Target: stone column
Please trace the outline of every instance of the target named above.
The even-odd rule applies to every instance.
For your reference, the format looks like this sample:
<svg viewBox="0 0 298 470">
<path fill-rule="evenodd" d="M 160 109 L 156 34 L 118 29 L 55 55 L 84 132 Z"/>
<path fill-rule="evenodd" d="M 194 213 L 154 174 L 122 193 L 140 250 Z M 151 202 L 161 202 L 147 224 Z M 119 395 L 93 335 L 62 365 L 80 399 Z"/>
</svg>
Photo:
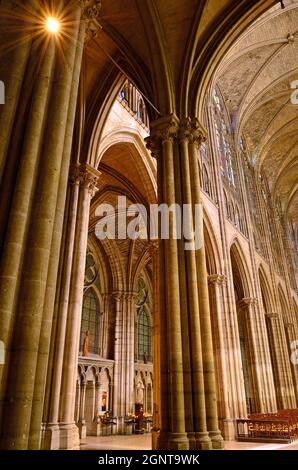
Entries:
<svg viewBox="0 0 298 470">
<path fill-rule="evenodd" d="M 284 409 L 291 408 L 293 405 L 291 401 L 292 395 L 290 392 L 288 382 L 288 371 L 285 362 L 284 358 L 284 354 L 289 354 L 289 351 L 281 335 L 280 330 L 281 326 L 278 314 L 275 312 L 266 313 L 266 319 L 268 327 L 271 343 L 272 352 L 274 357 L 274 363 L 272 365 L 275 371 L 276 384 L 275 382 L 278 407 L 278 409 Z"/>
<path fill-rule="evenodd" d="M 256 330 L 257 326 L 256 327 L 257 322 L 256 307 L 258 303 L 258 300 L 254 298 L 244 298 L 239 302 L 238 306 L 244 312 L 248 339 L 249 353 L 249 357 L 252 375 L 252 382 L 251 386 L 253 387 L 253 397 L 255 404 L 255 411 L 261 413 L 265 412 L 264 407 L 263 392 L 261 379 L 259 371 L 259 360 L 261 356 L 262 352 L 260 346 L 258 342 L 258 338 Z"/>
<path fill-rule="evenodd" d="M 102 326 L 103 330 L 102 335 L 102 343 L 101 356 L 105 358 L 108 358 L 110 353 L 109 349 L 110 339 L 110 330 L 109 315 L 111 307 L 111 295 L 109 294 L 104 294 L 103 297 L 103 313 Z"/>
<path fill-rule="evenodd" d="M 193 408 L 193 394 L 191 364 L 191 355 L 190 334 L 189 315 L 188 313 L 189 307 L 187 283 L 187 269 L 185 257 L 185 241 L 182 233 L 178 242 L 179 283 L 180 301 L 181 327 L 181 336 L 183 347 L 183 383 L 184 397 L 185 419 L 185 428 L 189 442 L 189 450 L 196 449 L 198 444 L 198 434 L 196 439 L 194 427 Z M 175 193 L 176 203 L 181 209 L 183 206 L 182 170 L 181 166 L 180 149 L 178 138 L 174 146 L 174 161 L 175 183 Z M 181 130 L 179 130 L 179 135 L 181 135 Z"/>
<path fill-rule="evenodd" d="M 81 393 L 81 380 L 79 379 L 77 379 L 76 388 L 76 402 L 75 417 L 75 421 L 78 425 L 79 422 L 80 416 L 80 411 Z"/>
<path fill-rule="evenodd" d="M 62 378 L 60 394 L 59 412 L 60 448 L 73 448 L 79 446 L 77 428 L 74 422 L 75 388 L 75 384 L 77 368 L 77 358 L 79 346 L 79 340 L 81 324 L 81 319 L 86 258 L 88 234 L 90 204 L 91 200 L 97 189 L 98 180 L 100 176 L 99 172 L 88 165 L 78 165 L 77 169 L 80 186 L 74 245 L 74 251 L 70 285 L 69 294 L 69 299 L 63 361 Z"/>
<path fill-rule="evenodd" d="M 189 249 L 183 246 L 186 265 L 186 273 L 188 308 L 188 318 L 191 349 L 190 353 L 192 394 L 192 414 L 195 436 L 198 449 L 210 449 L 212 445 L 207 430 L 203 364 L 202 345 L 200 320 L 201 314 L 199 306 L 196 254 L 195 245 Z M 183 214 L 184 229 L 189 235 L 194 234 L 195 224 L 192 199 L 190 158 L 189 153 L 189 140 L 191 137 L 191 123 L 190 119 L 186 119 L 181 122 L 179 134 L 182 190 L 184 208 L 184 212 L 189 208 L 188 212 Z M 184 242 L 189 244 L 198 241 L 194 239 L 190 241 L 184 235 Z"/>
<path fill-rule="evenodd" d="M 171 386 L 168 391 L 169 421 L 170 429 L 161 430 L 165 436 L 161 437 L 162 445 L 166 445 L 168 449 L 178 450 L 189 449 L 189 444 L 185 427 L 185 411 L 184 396 L 182 343 L 179 283 L 178 244 L 175 238 L 176 216 L 174 212 L 169 220 L 169 240 L 163 240 L 163 250 L 161 254 L 164 258 L 165 280 L 164 284 L 167 308 L 164 313 L 167 317 L 167 329 L 166 334 L 168 338 L 169 355 L 167 369 Z M 163 200 L 169 207 L 176 203 L 175 188 L 174 155 L 173 142 L 178 129 L 178 120 L 173 114 L 159 119 L 151 124 L 151 136 L 148 140 L 148 143 L 153 152 L 158 149 L 161 160 L 160 168 L 161 176 Z"/>
<path fill-rule="evenodd" d="M 85 439 L 87 434 L 87 430 L 85 418 L 85 413 L 86 395 L 86 391 L 87 383 L 86 378 L 82 378 L 81 384 L 80 395 L 79 421 L 78 422 L 79 433 L 80 439 Z"/>
<path fill-rule="evenodd" d="M 6 351 L 6 366 L 0 365 L 0 381 L 1 397 L 3 397 L 9 360 L 13 329 L 15 318 L 15 307 L 17 300 L 18 288 L 21 268 L 24 256 L 24 246 L 28 232 L 28 215 L 31 209 L 33 196 L 38 176 L 37 172 L 43 135 L 45 119 L 53 72 L 55 55 L 55 42 L 51 40 L 48 46 L 48 52 L 44 57 L 38 74 L 35 79 L 35 85 L 32 92 L 32 99 L 31 108 L 28 115 L 28 124 L 24 140 L 18 173 L 18 177 L 14 187 L 14 192 L 2 254 L 0 270 L 0 294 L 1 298 L 0 313 L 0 340 L 4 343 Z M 0 142 L 1 151 L 5 147 L 5 143 Z M 3 123 L 0 132 L 7 127 Z"/>
<path fill-rule="evenodd" d="M 236 391 L 231 389 L 229 378 L 229 372 L 230 366 L 227 352 L 230 346 L 228 341 L 227 326 L 223 302 L 222 289 L 226 282 L 226 276 L 218 274 L 208 276 L 208 280 L 210 292 L 210 298 L 211 318 L 213 315 L 213 320 L 215 329 L 214 333 L 215 337 L 214 346 L 214 355 L 218 373 L 218 382 L 217 393 L 219 405 L 219 421 L 225 440 L 235 440 L 235 430 L 234 421 L 231 416 L 231 402 L 238 399 Z"/>
<path fill-rule="evenodd" d="M 158 292 L 156 299 L 157 304 L 154 308 L 154 315 L 157 311 L 157 319 L 154 325 L 154 335 L 157 343 L 154 355 L 154 374 L 158 373 L 160 380 L 160 389 L 154 396 L 155 400 L 154 405 L 154 414 L 158 414 L 159 426 L 153 436 L 153 449 L 166 449 L 168 436 L 170 428 L 170 416 L 168 395 L 169 387 L 168 362 L 168 356 L 169 352 L 168 347 L 167 332 L 168 328 L 167 324 L 168 320 L 166 314 L 161 318 L 162 312 L 166 312 L 166 299 L 164 294 L 166 281 L 165 276 L 165 254 L 164 241 L 160 239 L 160 226 L 158 236 L 158 259 L 154 261 L 156 265 L 155 280 L 156 288 Z M 160 157 L 161 149 L 159 145 L 155 146 L 153 140 L 148 144 L 152 152 L 152 154 L 157 160 L 157 177 L 158 203 L 161 204 L 164 200 L 162 160 Z"/>
<path fill-rule="evenodd" d="M 1 19 L 0 28 L 0 37 L 1 45 L 7 44 L 6 48 L 2 47 L 1 53 L 0 76 L 5 85 L 5 105 L 1 106 L 0 121 L 0 181 L 1 181 L 6 161 L 10 140 L 14 130 L 14 126 L 17 108 L 25 74 L 27 62 L 29 58 L 33 35 L 28 34 L 27 25 L 22 13 L 23 7 L 23 1 L 7 1 L 5 6 L 1 4 L 0 9 L 0 15 Z M 28 7 L 35 13 L 39 5 L 37 0 L 28 0 Z M 16 28 L 16 21 L 18 21 L 18 28 Z"/>
<path fill-rule="evenodd" d="M 81 22 L 76 52 L 73 83 L 71 92 L 65 138 L 60 180 L 51 248 L 51 254 L 48 271 L 46 291 L 40 339 L 39 344 L 38 358 L 33 401 L 28 449 L 40 449 L 40 424 L 42 419 L 45 397 L 46 379 L 48 363 L 51 369 L 52 363 L 51 358 L 49 358 L 51 335 L 55 336 L 56 328 L 52 329 L 56 291 L 58 287 L 58 272 L 63 232 L 63 227 L 66 208 L 67 191 L 74 124 L 76 107 L 77 103 L 78 89 L 85 33 L 85 23 Z M 73 211 L 77 206 L 77 185 L 73 185 L 76 193 L 71 199 L 74 203 Z M 70 269 L 66 264 L 65 269 Z M 72 242 L 69 247 L 72 248 Z"/>
<path fill-rule="evenodd" d="M 134 322 L 135 318 L 134 313 L 135 309 L 134 305 L 135 299 L 135 293 L 131 292 L 115 292 L 113 294 L 115 301 L 116 316 L 115 335 L 115 350 L 114 357 L 115 361 L 114 372 L 113 411 L 114 416 L 117 417 L 117 430 L 119 434 L 125 434 L 131 431 L 131 427 L 126 427 L 124 420 L 125 416 L 134 412 Z"/>
<path fill-rule="evenodd" d="M 216 385 L 214 364 L 212 338 L 210 311 L 209 300 L 205 248 L 204 244 L 203 221 L 203 211 L 201 211 L 200 220 L 196 219 L 196 237 L 199 237 L 201 244 L 201 248 L 196 251 L 196 262 L 198 285 L 199 308 L 200 314 L 200 323 L 202 339 L 202 346 L 205 393 L 207 422 L 207 426 L 214 450 L 223 448 L 224 443 L 218 426 L 217 401 L 216 394 Z M 198 206 L 202 206 L 202 202 L 200 192 L 200 184 L 198 160 L 198 145 L 205 139 L 205 134 L 197 119 L 191 120 L 191 136 L 189 146 L 189 164 L 191 180 L 193 210 Z"/>
<path fill-rule="evenodd" d="M 92 435 L 97 436 L 101 435 L 100 434 L 100 425 L 99 410 L 101 406 L 101 389 L 100 374 L 96 374 L 95 391 L 95 400 L 94 415 L 93 424 Z"/>
<path fill-rule="evenodd" d="M 160 301 L 159 297 L 160 293 L 158 284 L 159 258 L 159 242 L 157 241 L 151 241 L 149 247 L 149 252 L 152 260 L 153 290 L 153 349 L 154 379 L 153 396 L 152 407 L 153 417 L 152 440 L 152 447 L 155 451 L 158 447 L 158 438 L 161 426 L 160 412 L 161 413 L 160 407 L 161 399 L 161 372 L 160 368 L 161 354 L 161 330 L 160 308 L 159 307 Z"/>
<path fill-rule="evenodd" d="M 235 390 L 237 397 L 237 402 L 231 403 L 233 410 L 234 416 L 240 418 L 246 416 L 246 402 L 243 378 L 241 371 L 241 361 L 240 346 L 238 330 L 236 306 L 234 296 L 234 290 L 232 270 L 230 255 L 230 247 L 228 239 L 226 223 L 226 211 L 222 177 L 220 173 L 220 161 L 221 157 L 219 154 L 213 122 L 213 115 L 212 110 L 214 106 L 211 102 L 211 96 L 209 96 L 210 102 L 208 106 L 207 113 L 208 126 L 210 139 L 209 140 L 210 149 L 213 155 L 214 163 L 214 173 L 218 197 L 219 217 L 219 222 L 222 241 L 222 252 L 224 273 L 227 277 L 227 284 L 225 290 L 225 301 L 226 315 L 228 326 L 228 335 L 231 347 L 228 353 L 231 370 L 230 377 L 231 389 Z"/>
<path fill-rule="evenodd" d="M 42 317 L 42 308 L 44 301 L 50 254 L 62 161 L 69 104 L 72 86 L 74 65 L 81 11 L 79 5 L 73 12 L 73 24 L 69 39 L 66 47 L 68 60 L 68 67 L 62 68 L 60 62 L 56 64 L 56 73 L 51 98 L 50 112 L 46 124 L 46 130 L 42 150 L 46 158 L 41 159 L 37 181 L 30 216 L 26 213 L 28 232 L 26 247 L 22 246 L 25 253 L 20 282 L 20 292 L 16 308 L 16 319 L 13 349 L 9 366 L 9 373 L 7 382 L 6 403 L 14 403 L 13 407 L 5 405 L 2 432 L 2 447 L 8 449 L 26 449 L 28 445 L 29 430 L 37 361 L 37 357 Z M 21 362 L 23 367 L 18 367 Z"/>
<path fill-rule="evenodd" d="M 296 331 L 294 323 L 290 322 L 284 324 L 286 338 L 287 340 L 287 344 L 288 348 L 287 351 L 289 355 L 290 359 L 293 382 L 295 390 L 295 396 L 298 404 L 298 372 L 297 365 L 293 364 L 291 360 L 291 356 L 293 351 L 291 348 L 291 344 L 296 341 L 297 341 L 298 338 L 296 334 Z"/>
<path fill-rule="evenodd" d="M 65 236 L 63 242 L 65 249 L 63 250 L 60 262 L 59 285 L 59 292 L 56 296 L 55 310 L 53 324 L 53 333 L 51 341 L 51 345 L 45 402 L 43 421 L 46 425 L 43 440 L 42 448 L 47 449 L 59 449 L 59 408 L 62 372 L 68 308 L 72 268 L 74 252 L 74 245 L 80 184 L 77 169 L 73 168 L 70 176 L 68 212 L 65 221 Z"/>
</svg>

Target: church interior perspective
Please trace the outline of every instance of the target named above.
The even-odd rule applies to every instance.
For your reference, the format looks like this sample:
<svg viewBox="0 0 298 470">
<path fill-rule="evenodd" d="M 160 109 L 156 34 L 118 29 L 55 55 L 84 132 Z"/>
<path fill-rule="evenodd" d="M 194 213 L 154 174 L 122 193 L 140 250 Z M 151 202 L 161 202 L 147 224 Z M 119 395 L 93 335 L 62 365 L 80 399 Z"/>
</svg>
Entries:
<svg viewBox="0 0 298 470">
<path fill-rule="evenodd" d="M 156 450 L 205 450 L 266 448 L 298 448 L 298 0 L 0 0 L 0 450 L 38 450 L 121 449 L 121 445 Z"/>
</svg>

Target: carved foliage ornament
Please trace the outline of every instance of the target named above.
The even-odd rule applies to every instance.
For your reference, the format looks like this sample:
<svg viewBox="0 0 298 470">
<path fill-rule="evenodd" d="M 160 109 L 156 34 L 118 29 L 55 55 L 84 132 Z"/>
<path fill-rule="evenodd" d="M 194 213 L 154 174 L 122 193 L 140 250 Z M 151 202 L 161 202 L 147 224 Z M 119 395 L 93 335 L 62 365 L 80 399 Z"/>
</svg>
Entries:
<svg viewBox="0 0 298 470">
<path fill-rule="evenodd" d="M 100 179 L 101 173 L 99 172 L 89 165 L 72 165 L 70 169 L 70 183 L 80 185 L 88 189 L 93 198 L 99 188 L 98 187 L 100 183 Z"/>
<path fill-rule="evenodd" d="M 152 123 L 150 136 L 146 140 L 147 147 L 151 152 L 153 157 L 157 158 L 160 154 L 162 145 L 165 141 L 178 139 L 180 140 L 187 139 L 191 143 L 199 145 L 206 141 L 206 132 L 200 124 L 198 119 L 184 118 L 180 121 L 175 115 L 171 115 L 162 118 Z"/>
<path fill-rule="evenodd" d="M 81 0 L 81 3 L 83 11 L 83 18 L 88 20 L 98 18 L 100 13 L 101 7 L 101 0 Z"/>
<path fill-rule="evenodd" d="M 83 8 L 83 13 L 82 17 L 86 24 L 86 35 L 85 40 L 86 42 L 91 39 L 96 37 L 98 30 L 102 28 L 99 22 L 99 19 L 101 7 L 101 0 L 81 0 L 82 10 Z"/>
</svg>

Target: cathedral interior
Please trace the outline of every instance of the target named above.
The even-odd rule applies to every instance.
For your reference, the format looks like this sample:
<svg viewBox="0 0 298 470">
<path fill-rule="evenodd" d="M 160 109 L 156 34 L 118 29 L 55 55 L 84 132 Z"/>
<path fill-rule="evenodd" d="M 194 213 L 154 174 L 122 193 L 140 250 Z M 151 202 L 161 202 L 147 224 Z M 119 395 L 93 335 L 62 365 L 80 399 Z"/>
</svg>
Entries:
<svg viewBox="0 0 298 470">
<path fill-rule="evenodd" d="M 78 449 L 87 437 L 150 434 L 152 449 L 223 449 L 226 443 L 239 439 L 239 425 L 251 416 L 290 416 L 298 422 L 298 0 L 243 0 L 41 0 L 0 0 L 0 78 L 6 98 L 0 105 L 0 448 L 8 450 L 43 450 Z M 185 236 L 175 238 L 176 213 L 169 215 L 169 238 L 119 236 L 120 227 L 127 233 L 139 204 L 147 211 L 160 204 L 191 207 L 186 227 L 202 240 L 198 249 L 185 249 Z M 117 225 L 115 237 L 98 236 L 104 214 L 113 209 L 116 222 L 128 211 L 128 217 Z"/>
</svg>

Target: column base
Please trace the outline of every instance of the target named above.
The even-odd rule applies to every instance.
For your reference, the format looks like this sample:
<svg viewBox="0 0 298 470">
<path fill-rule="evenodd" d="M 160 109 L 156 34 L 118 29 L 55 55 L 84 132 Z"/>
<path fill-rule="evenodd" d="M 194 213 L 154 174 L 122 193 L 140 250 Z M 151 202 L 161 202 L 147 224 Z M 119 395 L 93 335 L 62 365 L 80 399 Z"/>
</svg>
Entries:
<svg viewBox="0 0 298 470">
<path fill-rule="evenodd" d="M 219 430 L 217 431 L 210 431 L 209 434 L 212 444 L 212 449 L 217 450 L 223 450 L 224 448 L 224 441 L 222 436 Z"/>
<path fill-rule="evenodd" d="M 189 450 L 195 450 L 197 449 L 195 433 L 194 432 L 190 432 L 188 433 L 187 434 L 187 435 L 189 443 Z"/>
<path fill-rule="evenodd" d="M 195 433 L 196 443 L 196 450 L 211 450 L 212 448 L 212 443 L 210 438 L 208 432 L 197 432 Z"/>
<path fill-rule="evenodd" d="M 186 433 L 169 433 L 168 440 L 168 450 L 189 450 L 189 441 Z"/>
<path fill-rule="evenodd" d="M 157 444 L 157 448 L 153 450 L 168 450 L 168 446 L 169 434 L 168 432 L 160 431 L 160 429 L 158 433 Z"/>
<path fill-rule="evenodd" d="M 121 417 L 117 419 L 116 434 L 119 435 L 132 435 L 133 433 L 133 426 L 125 423 L 124 418 Z"/>
<path fill-rule="evenodd" d="M 58 447 L 62 450 L 79 450 L 80 448 L 80 444 L 79 429 L 76 425 L 75 423 L 70 423 L 68 424 L 60 424 L 60 447 Z"/>
<path fill-rule="evenodd" d="M 44 427 L 43 432 L 42 430 L 41 445 L 41 449 L 44 450 L 59 450 L 60 446 L 60 432 L 59 425 L 56 423 L 47 423 Z"/>
<path fill-rule="evenodd" d="M 236 434 L 235 421 L 231 419 L 223 419 L 219 422 L 223 437 L 225 441 L 234 441 L 236 438 Z"/>
<path fill-rule="evenodd" d="M 103 435 L 102 432 L 101 428 L 102 426 L 100 421 L 97 417 L 92 424 L 89 435 L 98 437 L 102 435 Z M 111 435 L 111 430 L 110 433 L 109 435 Z"/>
</svg>

